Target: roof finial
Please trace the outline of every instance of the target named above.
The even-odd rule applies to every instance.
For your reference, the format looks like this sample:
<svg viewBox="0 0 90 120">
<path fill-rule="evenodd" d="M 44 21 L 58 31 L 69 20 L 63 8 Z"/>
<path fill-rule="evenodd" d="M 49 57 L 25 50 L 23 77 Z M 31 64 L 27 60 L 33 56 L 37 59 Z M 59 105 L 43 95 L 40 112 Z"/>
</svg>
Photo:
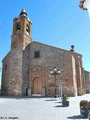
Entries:
<svg viewBox="0 0 90 120">
<path fill-rule="evenodd" d="M 22 9 L 22 11 L 21 11 L 19 16 L 23 15 L 27 16 L 27 14 L 25 10 L 26 9 Z"/>
</svg>

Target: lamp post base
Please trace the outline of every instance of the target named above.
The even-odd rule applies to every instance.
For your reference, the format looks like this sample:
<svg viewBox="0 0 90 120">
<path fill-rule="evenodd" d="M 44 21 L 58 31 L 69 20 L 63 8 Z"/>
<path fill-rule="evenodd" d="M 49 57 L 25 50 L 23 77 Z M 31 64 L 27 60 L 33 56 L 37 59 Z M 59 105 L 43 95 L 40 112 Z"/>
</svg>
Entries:
<svg viewBox="0 0 90 120">
<path fill-rule="evenodd" d="M 57 98 L 57 95 L 53 96 L 56 98 Z"/>
</svg>

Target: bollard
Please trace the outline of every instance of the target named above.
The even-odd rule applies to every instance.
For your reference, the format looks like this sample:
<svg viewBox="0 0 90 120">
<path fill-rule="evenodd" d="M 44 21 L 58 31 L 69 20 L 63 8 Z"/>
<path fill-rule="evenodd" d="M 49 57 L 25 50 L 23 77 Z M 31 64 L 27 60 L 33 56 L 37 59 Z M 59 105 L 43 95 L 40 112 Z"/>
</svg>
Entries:
<svg viewBox="0 0 90 120">
<path fill-rule="evenodd" d="M 89 109 L 88 120 L 90 120 L 90 111 Z"/>
</svg>

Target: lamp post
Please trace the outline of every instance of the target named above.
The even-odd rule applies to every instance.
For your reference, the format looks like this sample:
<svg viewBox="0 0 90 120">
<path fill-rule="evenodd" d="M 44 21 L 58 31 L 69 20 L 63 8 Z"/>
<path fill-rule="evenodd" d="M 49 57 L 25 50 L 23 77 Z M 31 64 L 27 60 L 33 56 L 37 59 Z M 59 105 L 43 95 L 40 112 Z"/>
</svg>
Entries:
<svg viewBox="0 0 90 120">
<path fill-rule="evenodd" d="M 55 99 L 57 97 L 56 88 L 56 76 L 59 75 L 60 75 L 60 69 L 57 69 L 56 67 L 52 70 L 50 70 L 51 76 L 52 74 L 55 78 Z"/>
</svg>

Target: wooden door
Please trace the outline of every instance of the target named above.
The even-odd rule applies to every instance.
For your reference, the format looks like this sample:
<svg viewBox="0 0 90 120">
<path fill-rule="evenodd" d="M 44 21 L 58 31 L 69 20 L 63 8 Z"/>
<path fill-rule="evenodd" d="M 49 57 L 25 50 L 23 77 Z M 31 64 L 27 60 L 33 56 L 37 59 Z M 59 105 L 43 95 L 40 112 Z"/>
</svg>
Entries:
<svg viewBox="0 0 90 120">
<path fill-rule="evenodd" d="M 40 78 L 35 78 L 33 81 L 33 94 L 41 94 L 42 87 L 42 83 Z"/>
</svg>

